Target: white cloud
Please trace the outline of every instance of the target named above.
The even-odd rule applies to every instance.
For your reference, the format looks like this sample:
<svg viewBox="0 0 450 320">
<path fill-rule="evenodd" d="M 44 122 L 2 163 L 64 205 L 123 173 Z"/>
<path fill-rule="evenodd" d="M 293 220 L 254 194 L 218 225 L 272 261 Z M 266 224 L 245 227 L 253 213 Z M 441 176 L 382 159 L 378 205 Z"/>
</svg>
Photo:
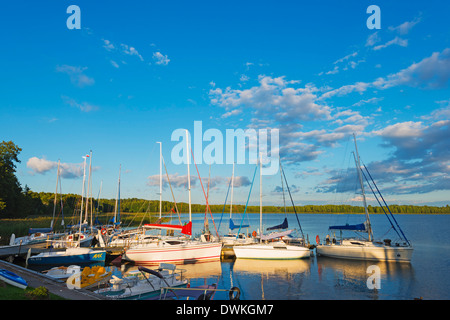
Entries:
<svg viewBox="0 0 450 320">
<path fill-rule="evenodd" d="M 416 18 L 412 21 L 407 21 L 403 23 L 396 27 L 389 27 L 389 30 L 398 32 L 399 34 L 404 35 L 408 33 L 412 28 L 413 27 L 421 21 L 421 18 Z"/>
<path fill-rule="evenodd" d="M 342 63 L 343 62 L 350 59 L 352 57 L 354 57 L 358 55 L 358 52 L 354 52 L 350 54 L 342 58 L 341 58 L 334 62 L 334 64 Z"/>
<path fill-rule="evenodd" d="M 211 89 L 209 93 L 211 101 L 211 103 L 224 107 L 228 110 L 238 107 L 244 107 L 252 109 L 257 116 L 260 113 L 272 114 L 277 121 L 288 122 L 298 120 L 309 120 L 329 117 L 330 113 L 329 107 L 315 103 L 317 96 L 313 93 L 318 90 L 314 87 L 306 86 L 303 88 L 296 88 L 291 85 L 298 83 L 296 80 L 290 81 L 285 80 L 284 77 L 273 78 L 269 76 L 259 76 L 259 85 L 251 88 L 242 90 L 227 88 L 223 91 L 221 88 Z"/>
<path fill-rule="evenodd" d="M 352 85 L 345 85 L 337 89 L 334 89 L 327 92 L 323 94 L 320 98 L 321 99 L 325 99 L 329 98 L 333 96 L 342 96 L 354 92 L 362 93 L 366 91 L 367 89 L 371 84 L 369 83 L 362 82 L 358 82 Z"/>
<path fill-rule="evenodd" d="M 121 44 L 122 52 L 128 55 L 134 56 L 132 55 L 134 55 L 138 57 L 141 61 L 144 61 L 143 57 L 139 54 L 139 53 L 134 47 L 126 45 L 127 44 Z"/>
<path fill-rule="evenodd" d="M 32 157 L 27 161 L 27 167 L 31 169 L 33 174 L 44 174 L 52 170 L 57 168 L 58 164 L 56 161 L 51 161 L 44 158 Z M 81 177 L 83 174 L 83 163 L 60 163 L 60 177 L 69 179 Z M 97 167 L 93 167 L 93 171 L 99 170 Z"/>
<path fill-rule="evenodd" d="M 373 33 L 368 37 L 368 38 L 366 42 L 366 46 L 373 46 L 373 45 L 381 40 L 379 36 L 378 31 Z"/>
<path fill-rule="evenodd" d="M 408 45 L 408 41 L 407 39 L 403 39 L 399 37 L 395 37 L 395 38 L 389 41 L 382 45 L 380 45 L 373 47 L 373 50 L 379 50 L 388 47 L 392 45 L 398 45 L 403 47 L 407 47 Z"/>
<path fill-rule="evenodd" d="M 233 110 L 232 110 L 228 112 L 227 112 L 220 117 L 222 118 L 227 118 L 231 116 L 237 115 L 242 113 L 242 109 L 235 109 Z"/>
<path fill-rule="evenodd" d="M 177 173 L 173 174 L 169 174 L 169 179 L 167 179 L 167 175 L 163 175 L 162 180 L 162 185 L 163 189 L 169 188 L 169 181 L 172 188 L 188 188 L 188 182 L 187 175 L 180 175 Z M 226 178 L 218 176 L 209 179 L 206 177 L 202 178 L 202 183 L 206 190 L 208 181 L 210 190 L 226 184 L 227 187 L 231 178 Z M 234 176 L 234 188 L 244 187 L 251 184 L 250 180 L 245 176 Z M 160 175 L 153 175 L 148 177 L 148 182 L 146 183 L 150 186 L 160 186 Z M 195 187 L 199 181 L 197 176 L 191 175 L 190 180 L 191 187 Z"/>
<path fill-rule="evenodd" d="M 407 68 L 402 70 L 397 73 L 389 75 L 387 79 L 381 78 L 374 81 L 373 85 L 381 89 L 385 89 L 393 86 L 402 85 L 407 85 L 415 87 L 420 87 L 422 86 L 433 89 L 442 88 L 447 85 L 450 78 L 450 48 L 446 48 L 441 52 L 435 52 L 429 57 L 425 58 L 419 62 L 413 64 Z"/>
<path fill-rule="evenodd" d="M 109 40 L 103 39 L 102 38 L 103 44 L 104 42 L 103 46 L 106 50 L 111 51 L 115 49 L 115 47 Z"/>
<path fill-rule="evenodd" d="M 250 78 L 244 74 L 242 74 L 240 78 L 241 83 L 242 82 L 245 82 L 249 80 Z"/>
<path fill-rule="evenodd" d="M 331 90 L 320 96 L 319 100 L 330 98 L 334 96 L 343 96 L 355 92 L 362 93 L 371 87 L 379 89 L 387 89 L 395 86 L 404 85 L 415 87 L 422 87 L 430 89 L 438 89 L 446 87 L 450 78 L 450 48 L 446 48 L 441 52 L 435 52 L 429 57 L 425 58 L 419 62 L 413 64 L 397 73 L 391 74 L 384 78 L 380 77 L 372 82 L 360 82 L 350 85 L 345 85 L 339 88 Z"/>
<path fill-rule="evenodd" d="M 153 52 L 153 58 L 156 62 L 155 63 L 159 65 L 169 65 L 167 64 L 171 61 L 170 60 L 167 55 L 164 55 L 159 52 L 155 52 L 154 54 Z"/>
<path fill-rule="evenodd" d="M 57 72 L 65 73 L 65 74 L 69 75 L 71 82 L 76 85 L 80 87 L 82 87 L 86 86 L 93 85 L 95 82 L 93 78 L 89 77 L 83 73 L 87 68 L 88 67 L 78 67 L 67 65 L 63 65 L 61 66 L 57 66 L 56 69 Z"/>
<path fill-rule="evenodd" d="M 99 109 L 98 107 L 92 104 L 87 102 L 83 102 L 79 103 L 73 99 L 69 97 L 65 96 L 61 96 L 64 102 L 72 107 L 75 107 L 79 109 L 84 112 L 89 112 L 94 111 Z"/>
<path fill-rule="evenodd" d="M 42 174 L 48 171 L 49 171 L 57 166 L 57 163 L 47 160 L 44 158 L 40 159 L 36 157 L 31 157 L 27 162 L 27 167 L 33 170 L 34 173 L 37 173 Z"/>
<path fill-rule="evenodd" d="M 352 105 L 353 106 L 360 106 L 366 104 L 373 103 L 377 103 L 382 100 L 383 100 L 383 98 L 379 98 L 373 97 L 375 98 L 371 98 L 366 100 L 361 100 L 358 102 Z"/>
<path fill-rule="evenodd" d="M 114 60 L 110 60 L 110 64 L 111 63 L 113 67 L 118 68 L 119 68 L 119 66 Z"/>
<path fill-rule="evenodd" d="M 388 126 L 382 130 L 374 131 L 375 134 L 388 138 L 406 138 L 419 137 L 423 129 L 422 122 L 417 122 L 409 121 L 407 122 L 397 123 L 393 125 Z"/>
</svg>

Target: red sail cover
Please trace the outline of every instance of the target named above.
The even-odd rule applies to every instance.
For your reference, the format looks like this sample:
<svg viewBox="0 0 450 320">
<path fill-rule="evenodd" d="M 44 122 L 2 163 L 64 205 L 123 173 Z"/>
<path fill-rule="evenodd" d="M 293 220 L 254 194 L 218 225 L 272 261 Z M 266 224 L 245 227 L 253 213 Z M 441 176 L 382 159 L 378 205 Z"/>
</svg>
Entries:
<svg viewBox="0 0 450 320">
<path fill-rule="evenodd" d="M 177 230 L 181 231 L 182 234 L 188 235 L 192 235 L 192 222 L 190 222 L 183 226 L 178 225 L 158 224 L 144 224 L 144 227 L 149 228 L 160 229 Z"/>
</svg>

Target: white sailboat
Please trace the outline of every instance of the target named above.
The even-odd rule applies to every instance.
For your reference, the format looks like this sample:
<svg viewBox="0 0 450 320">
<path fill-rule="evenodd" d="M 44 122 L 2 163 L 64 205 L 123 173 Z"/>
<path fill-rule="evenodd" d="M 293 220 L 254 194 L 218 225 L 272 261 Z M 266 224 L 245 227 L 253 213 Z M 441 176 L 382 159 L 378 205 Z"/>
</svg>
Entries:
<svg viewBox="0 0 450 320">
<path fill-rule="evenodd" d="M 406 237 L 389 209 L 390 216 L 385 212 L 388 219 L 391 223 L 392 228 L 396 231 L 399 236 L 400 240 L 394 243 L 389 239 L 379 240 L 375 240 L 373 236 L 373 232 L 367 207 L 366 198 L 363 180 L 363 173 L 361 169 L 360 159 L 357 148 L 355 134 L 354 137 L 356 155 L 354 154 L 357 173 L 362 192 L 366 221 L 363 223 L 355 225 L 330 226 L 328 230 L 339 230 L 341 234 L 340 239 L 333 238 L 331 241 L 328 237 L 324 243 L 319 241 L 316 249 L 317 255 L 336 258 L 383 261 L 410 262 L 412 257 L 413 249 L 412 245 Z M 368 239 L 352 238 L 342 238 L 342 231 L 352 231 L 366 233 Z M 395 228 L 393 221 L 398 226 Z M 377 188 L 379 194 L 382 198 L 381 194 Z M 373 190 L 369 183 L 370 188 Z"/>
<path fill-rule="evenodd" d="M 87 216 L 88 206 L 86 205 L 86 217 L 84 222 L 82 222 L 83 216 L 84 201 L 86 172 L 86 159 L 92 157 L 92 150 L 90 154 L 83 157 L 84 161 L 83 170 L 83 179 L 81 199 L 80 214 L 80 220 L 79 225 L 73 226 L 72 228 L 74 232 L 70 233 L 58 240 L 51 241 L 51 245 L 55 248 L 63 248 L 84 247 L 90 247 L 94 236 L 91 232 L 86 232 L 86 228 L 88 227 L 87 220 Z M 88 191 L 86 191 L 86 204 L 88 203 Z M 77 227 L 79 231 L 75 231 Z M 82 230 L 84 226 L 84 230 Z M 90 177 L 90 171 L 89 174 Z"/>
<path fill-rule="evenodd" d="M 230 211 L 229 218 L 229 233 L 221 237 L 221 240 L 224 245 L 235 247 L 233 246 L 252 244 L 256 243 L 257 239 L 255 237 L 247 236 L 249 235 L 242 232 L 235 233 L 237 232 L 232 231 L 238 227 L 239 229 L 249 227 L 249 225 L 244 225 L 236 226 L 233 221 L 232 217 L 233 207 L 234 180 L 235 167 L 235 163 L 233 161 L 233 167 L 232 172 L 231 183 L 230 187 L 231 187 Z"/>
<path fill-rule="evenodd" d="M 35 265 L 52 265 L 56 264 L 60 265 L 67 264 L 77 264 L 99 262 L 104 262 L 106 257 L 106 250 L 95 250 L 90 248 L 86 248 L 81 246 L 82 239 L 81 236 L 89 237 L 81 232 L 81 222 L 83 213 L 81 209 L 80 214 L 80 219 L 79 232 L 71 235 L 72 239 L 65 239 L 57 243 L 65 245 L 66 250 L 58 251 L 53 251 L 43 252 L 34 256 L 30 256 L 30 250 L 26 260 L 26 264 Z M 84 157 L 84 171 L 82 193 L 82 200 L 84 196 L 85 172 L 86 162 L 86 157 Z M 81 207 L 83 209 L 83 199 Z"/>
<path fill-rule="evenodd" d="M 195 240 L 192 239 L 192 233 L 191 229 L 192 225 L 191 198 L 190 176 L 189 159 L 190 161 L 188 132 L 186 129 L 186 143 L 187 159 L 189 206 L 189 223 L 183 226 L 179 225 L 151 224 L 147 224 L 147 227 L 162 229 L 180 230 L 182 234 L 189 236 L 189 238 L 182 237 L 176 238 L 163 238 L 159 241 L 145 244 L 137 244 L 125 250 L 122 259 L 142 265 L 158 265 L 161 263 L 184 264 L 189 263 L 194 263 L 218 260 L 220 259 L 222 244 L 219 242 L 214 242 Z"/>
<path fill-rule="evenodd" d="M 60 180 L 60 161 L 58 158 L 57 174 L 55 195 L 54 199 L 53 216 L 49 228 L 29 228 L 28 235 L 20 237 L 15 237 L 15 233 L 11 235 L 9 246 L 13 246 L 20 245 L 22 246 L 29 245 L 43 244 L 47 242 L 47 240 L 54 239 L 64 236 L 61 233 L 57 234 L 55 233 L 53 228 L 57 204 L 58 184 Z M 62 217 L 61 225 L 64 226 L 64 217 Z M 61 199 L 61 211 L 62 209 L 62 197 Z"/>
<path fill-rule="evenodd" d="M 306 258 L 310 257 L 310 251 L 308 248 L 301 246 L 289 245 L 281 240 L 274 242 L 269 242 L 263 243 L 263 240 L 273 240 L 279 238 L 281 235 L 263 236 L 262 231 L 262 167 L 261 154 L 260 156 L 260 243 L 258 244 L 242 246 L 235 246 L 233 249 L 237 259 L 252 259 L 275 260 L 285 260 Z"/>
</svg>

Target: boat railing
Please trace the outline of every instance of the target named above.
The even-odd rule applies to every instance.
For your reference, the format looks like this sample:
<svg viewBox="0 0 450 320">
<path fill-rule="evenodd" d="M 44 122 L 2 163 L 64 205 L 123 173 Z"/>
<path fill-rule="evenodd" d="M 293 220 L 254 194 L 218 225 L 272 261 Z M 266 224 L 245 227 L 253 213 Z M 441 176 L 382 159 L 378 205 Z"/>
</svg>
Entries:
<svg viewBox="0 0 450 320">
<path fill-rule="evenodd" d="M 227 292 L 230 300 L 240 300 L 240 289 L 237 287 L 233 287 L 230 289 L 218 289 L 216 284 L 211 285 L 207 285 L 196 287 L 184 288 L 186 287 L 161 287 L 161 292 L 158 300 L 166 300 L 176 298 L 176 299 L 185 298 L 189 301 L 189 298 L 195 298 L 195 300 L 211 300 L 214 296 L 216 292 Z"/>
</svg>

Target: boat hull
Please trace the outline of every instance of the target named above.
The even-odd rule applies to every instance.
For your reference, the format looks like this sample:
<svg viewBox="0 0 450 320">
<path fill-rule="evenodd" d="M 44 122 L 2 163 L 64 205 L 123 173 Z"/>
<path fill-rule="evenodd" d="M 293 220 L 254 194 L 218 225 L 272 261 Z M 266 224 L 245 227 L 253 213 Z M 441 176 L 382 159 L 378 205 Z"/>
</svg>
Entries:
<svg viewBox="0 0 450 320">
<path fill-rule="evenodd" d="M 237 259 L 250 259 L 273 260 L 289 260 L 306 258 L 310 258 L 310 250 L 304 247 L 287 245 L 279 246 L 271 244 L 259 244 L 257 245 L 237 246 L 233 247 L 234 253 Z"/>
<path fill-rule="evenodd" d="M 410 262 L 412 257 L 413 249 L 412 247 L 398 247 L 379 245 L 381 246 L 371 245 L 318 245 L 316 248 L 317 255 L 335 258 L 362 260 L 385 261 L 406 262 Z"/>
<path fill-rule="evenodd" d="M 158 265 L 162 263 L 182 264 L 212 261 L 220 259 L 222 246 L 222 243 L 200 242 L 190 242 L 188 241 L 173 245 L 167 243 L 139 245 L 129 248 L 122 257 L 125 260 L 133 262 L 140 265 Z"/>
<path fill-rule="evenodd" d="M 21 277 L 14 273 L 4 269 L 0 269 L 0 279 L 9 284 L 20 288 L 22 289 L 26 289 L 27 287 L 27 282 Z"/>
<path fill-rule="evenodd" d="M 28 265 L 56 265 L 79 264 L 86 264 L 98 262 L 104 262 L 106 257 L 106 251 L 102 250 L 93 250 L 85 248 L 75 248 L 78 249 L 86 249 L 84 250 L 72 250 L 68 249 L 65 251 L 58 251 L 48 252 L 42 253 L 38 255 L 30 257 L 28 260 Z"/>
</svg>

